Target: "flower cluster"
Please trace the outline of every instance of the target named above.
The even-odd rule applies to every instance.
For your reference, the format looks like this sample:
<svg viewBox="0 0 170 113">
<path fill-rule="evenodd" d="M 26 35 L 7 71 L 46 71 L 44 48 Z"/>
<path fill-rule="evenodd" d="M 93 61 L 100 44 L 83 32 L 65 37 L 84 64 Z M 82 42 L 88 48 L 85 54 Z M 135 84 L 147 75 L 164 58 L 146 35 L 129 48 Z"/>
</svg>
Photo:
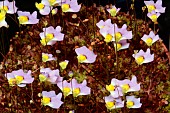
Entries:
<svg viewBox="0 0 170 113">
<path fill-rule="evenodd" d="M 52 84 L 57 84 L 58 82 L 62 82 L 63 78 L 64 77 L 60 77 L 59 70 L 58 69 L 54 70 L 52 70 L 49 68 L 42 68 L 41 70 L 40 68 L 39 80 L 42 82 L 48 81 L 49 82 Z"/>
<path fill-rule="evenodd" d="M 106 85 L 106 89 L 110 92 L 110 95 L 105 97 L 104 97 L 107 109 L 111 110 L 113 109 L 120 108 L 124 107 L 124 101 L 122 101 L 121 96 L 122 96 L 126 93 L 130 92 L 139 91 L 140 89 L 140 82 L 138 85 L 136 76 L 132 76 L 132 79 L 131 80 L 127 79 L 123 80 L 119 80 L 114 78 L 111 80 L 111 84 L 110 85 Z M 126 107 L 129 108 L 137 108 L 141 107 L 142 104 L 140 102 L 140 98 L 136 98 L 133 96 L 126 96 Z"/>
<path fill-rule="evenodd" d="M 127 25 L 125 24 L 121 27 L 123 28 L 118 28 L 117 24 L 112 24 L 110 19 L 106 20 L 105 22 L 102 20 L 101 20 L 96 24 L 100 29 L 99 31 L 101 35 L 106 39 L 103 40 L 107 43 L 114 41 L 112 42 L 114 42 L 114 46 L 117 51 L 128 48 L 129 47 L 129 43 L 127 43 L 127 39 L 132 39 L 132 31 L 127 31 Z"/>
<path fill-rule="evenodd" d="M 165 7 L 162 7 L 162 0 L 157 0 L 157 1 L 155 4 L 154 1 L 144 1 L 145 5 L 147 6 L 148 12 L 147 16 L 155 23 L 157 22 L 157 19 L 160 15 L 160 13 L 164 13 L 165 11 Z"/>
<path fill-rule="evenodd" d="M 63 82 L 61 82 L 57 83 L 57 85 L 61 90 L 63 93 L 63 94 L 65 97 L 71 94 L 73 94 L 74 97 L 76 97 L 80 95 L 86 95 L 90 94 L 90 90 L 91 91 L 89 87 L 87 87 L 87 81 L 85 80 L 81 83 L 79 84 L 76 79 L 72 79 L 69 84 L 65 79 Z"/>
<path fill-rule="evenodd" d="M 58 9 L 56 8 L 53 7 L 57 4 L 59 6 L 61 6 L 62 11 L 65 12 L 79 12 L 79 11 L 81 7 L 81 5 L 78 5 L 77 0 L 70 0 L 72 1 L 68 0 L 43 0 L 39 3 L 36 2 L 35 5 L 38 10 L 39 10 L 40 14 L 45 15 L 47 15 L 51 12 L 53 15 L 56 14 Z"/>
</svg>

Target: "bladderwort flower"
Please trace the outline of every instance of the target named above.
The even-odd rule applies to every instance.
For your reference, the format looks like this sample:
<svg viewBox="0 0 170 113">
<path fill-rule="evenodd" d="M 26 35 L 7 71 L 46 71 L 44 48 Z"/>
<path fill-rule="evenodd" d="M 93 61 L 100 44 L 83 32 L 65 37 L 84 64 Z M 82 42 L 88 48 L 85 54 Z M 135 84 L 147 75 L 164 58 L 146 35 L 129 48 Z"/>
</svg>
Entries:
<svg viewBox="0 0 170 113">
<path fill-rule="evenodd" d="M 52 6 L 56 5 L 56 4 L 60 6 L 62 4 L 67 0 L 46 0 L 48 1 L 50 6 Z"/>
<path fill-rule="evenodd" d="M 15 1 L 10 2 L 7 0 L 3 0 L 5 1 L 1 1 L 0 4 L 0 9 L 2 9 L 6 11 L 6 13 L 11 14 L 17 13 L 16 12 L 18 8 L 15 6 Z"/>
<path fill-rule="evenodd" d="M 135 96 L 126 96 L 126 104 L 127 108 L 139 108 L 143 105 L 140 103 L 140 98 L 135 98 Z"/>
<path fill-rule="evenodd" d="M 113 27 L 109 28 L 105 27 L 101 29 L 99 30 L 101 31 L 99 31 L 102 36 L 104 37 L 104 41 L 107 43 L 112 42 L 110 41 L 114 41 L 114 36 L 113 38 L 114 31 Z"/>
<path fill-rule="evenodd" d="M 52 12 L 52 16 L 53 15 L 57 14 L 58 9 L 57 8 L 53 8 L 55 9 L 52 9 L 51 14 Z"/>
<path fill-rule="evenodd" d="M 57 42 L 55 41 L 62 41 L 64 39 L 64 35 L 65 34 L 61 33 L 61 28 L 62 27 L 58 26 L 54 29 L 54 27 L 52 26 L 50 26 L 46 28 L 43 28 L 43 32 L 42 32 L 39 34 L 41 38 L 41 40 L 40 41 L 43 46 L 49 45 L 53 45 Z"/>
<path fill-rule="evenodd" d="M 56 96 L 55 91 L 51 91 L 47 92 L 48 91 L 42 91 L 42 96 L 41 103 L 45 106 L 50 106 L 52 108 L 57 109 L 64 103 L 61 101 L 62 95 L 62 93 L 60 93 L 57 95 Z"/>
<path fill-rule="evenodd" d="M 78 5 L 77 0 L 65 0 L 65 2 L 61 4 L 62 11 L 65 12 L 79 12 L 79 11 L 81 7 L 81 5 Z"/>
<path fill-rule="evenodd" d="M 26 72 L 25 72 L 21 69 L 18 70 L 10 72 L 12 73 L 7 73 L 6 76 L 8 80 L 9 85 L 12 86 L 18 85 L 20 87 L 25 87 L 27 83 L 28 84 L 29 84 L 33 82 L 34 80 L 34 79 L 31 74 L 31 71 L 30 70 Z"/>
<path fill-rule="evenodd" d="M 150 50 L 149 47 L 145 53 L 143 50 L 140 50 L 139 52 L 132 55 L 135 59 L 135 60 L 138 65 L 142 65 L 144 63 L 148 63 L 153 61 L 154 59 L 154 54 L 151 55 L 150 52 Z"/>
<path fill-rule="evenodd" d="M 57 85 L 63 93 L 64 97 L 68 96 L 68 95 L 72 94 L 72 92 L 71 83 L 69 83 L 65 80 L 62 82 L 58 82 Z"/>
<path fill-rule="evenodd" d="M 106 85 L 106 89 L 109 91 L 112 96 L 112 97 L 117 98 L 121 96 L 123 96 L 122 89 L 120 88 L 118 82 L 119 84 L 119 80 L 118 80 L 114 78 L 111 80 L 111 84 L 110 85 Z"/>
<path fill-rule="evenodd" d="M 39 21 L 39 19 L 37 19 L 37 13 L 35 10 L 31 15 L 30 12 L 25 12 L 27 11 L 21 12 L 23 11 L 17 11 L 19 22 L 19 24 L 37 24 Z"/>
<path fill-rule="evenodd" d="M 111 19 L 107 19 L 106 21 L 100 20 L 97 24 L 96 22 L 97 27 L 101 29 L 106 28 L 108 29 L 114 25 L 111 23 Z"/>
<path fill-rule="evenodd" d="M 75 113 L 74 110 L 70 110 L 72 111 L 69 111 L 69 113 Z"/>
<path fill-rule="evenodd" d="M 115 17 L 113 16 L 117 16 L 116 15 L 120 10 L 120 8 L 116 8 L 114 4 L 111 8 L 107 9 L 107 10 L 111 15 L 111 16 Z"/>
<path fill-rule="evenodd" d="M 75 51 L 78 56 L 77 57 L 79 63 L 94 63 L 96 59 L 97 55 L 94 54 L 93 51 L 89 50 L 86 46 L 81 46 L 83 47 L 77 48 L 76 47 Z"/>
<path fill-rule="evenodd" d="M 153 11 L 152 12 L 147 14 L 148 17 L 155 23 L 157 23 L 157 19 L 160 15 L 160 13 Z"/>
<path fill-rule="evenodd" d="M 52 84 L 57 84 L 58 82 L 62 82 L 63 78 L 63 77 L 60 76 L 59 71 L 58 69 L 54 70 L 52 70 L 49 68 L 41 68 L 40 71 L 39 78 L 40 82 L 44 82 L 47 81 L 51 83 Z"/>
<path fill-rule="evenodd" d="M 62 70 L 66 69 L 67 66 L 69 61 L 67 60 L 60 62 L 59 64 Z"/>
<path fill-rule="evenodd" d="M 44 53 L 42 53 L 42 61 L 45 62 L 49 61 L 56 60 L 56 58 L 54 58 L 52 54 Z"/>
<path fill-rule="evenodd" d="M 4 26 L 4 27 L 8 27 L 8 25 L 6 21 L 5 22 L 6 15 L 6 11 L 2 9 L 0 9 L 0 28 Z"/>
<path fill-rule="evenodd" d="M 41 3 L 37 3 L 36 1 L 35 5 L 36 7 L 39 11 L 41 15 L 48 15 L 50 12 L 50 5 L 48 1 L 46 0 L 42 0 Z M 52 8 L 52 7 L 51 6 L 51 8 Z"/>
<path fill-rule="evenodd" d="M 117 51 L 128 48 L 130 44 L 126 42 L 128 41 L 125 39 L 126 40 L 122 40 L 118 42 L 117 43 Z M 116 48 L 116 43 L 114 43 L 114 47 Z M 115 50 L 116 50 L 116 49 L 115 48 Z"/>
<path fill-rule="evenodd" d="M 76 97 L 80 95 L 89 95 L 91 90 L 88 86 L 87 88 L 87 81 L 86 80 L 82 80 L 84 81 L 80 84 L 78 83 L 76 79 L 72 79 L 71 81 L 72 85 L 73 96 Z"/>
<path fill-rule="evenodd" d="M 158 40 L 159 40 L 159 36 L 158 35 L 154 35 L 156 34 L 152 31 L 150 31 L 149 35 L 143 34 L 145 35 L 141 38 L 148 46 L 152 46 L 152 44 Z"/>
<path fill-rule="evenodd" d="M 121 98 L 115 98 L 111 96 L 113 95 L 111 95 L 104 97 L 104 99 L 106 104 L 105 105 L 109 111 L 110 110 L 124 107 L 124 101 L 121 100 Z"/>
<path fill-rule="evenodd" d="M 155 4 L 154 1 L 144 1 L 145 5 L 147 6 L 148 10 L 149 13 L 153 11 L 161 13 L 164 13 L 165 11 L 165 7 L 162 7 L 162 0 L 157 0 L 157 1 Z"/>
<path fill-rule="evenodd" d="M 137 79 L 135 75 L 133 75 L 131 80 L 127 79 L 123 80 L 119 80 L 119 85 L 122 89 L 123 93 L 132 92 L 141 90 L 140 89 L 140 82 L 138 85 L 137 80 Z"/>
</svg>

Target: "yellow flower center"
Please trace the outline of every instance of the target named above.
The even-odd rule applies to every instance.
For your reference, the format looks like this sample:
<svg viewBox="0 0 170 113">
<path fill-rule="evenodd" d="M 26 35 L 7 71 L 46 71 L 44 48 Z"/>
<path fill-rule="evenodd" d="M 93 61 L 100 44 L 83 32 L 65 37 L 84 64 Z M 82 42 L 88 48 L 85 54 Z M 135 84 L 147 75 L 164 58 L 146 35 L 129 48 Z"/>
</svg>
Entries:
<svg viewBox="0 0 170 113">
<path fill-rule="evenodd" d="M 85 55 L 80 54 L 80 55 L 77 56 L 78 62 L 82 63 L 83 62 L 87 59 Z"/>
<path fill-rule="evenodd" d="M 106 102 L 106 105 L 107 109 L 112 109 L 115 105 L 115 103 L 113 102 Z"/>
<path fill-rule="evenodd" d="M 128 108 L 132 107 L 134 104 L 134 102 L 132 101 L 127 101 L 126 103 Z"/>
<path fill-rule="evenodd" d="M 122 44 L 118 43 L 117 44 L 117 51 L 119 51 L 122 46 Z M 116 44 L 115 47 L 116 49 Z"/>
<path fill-rule="evenodd" d="M 53 14 L 51 15 L 55 15 L 57 12 L 54 8 L 51 13 Z"/>
<path fill-rule="evenodd" d="M 0 21 L 3 21 L 5 19 L 6 11 L 2 9 L 1 11 L 0 9 Z"/>
<path fill-rule="evenodd" d="M 143 60 L 144 62 L 144 58 L 145 57 L 141 56 L 137 58 L 136 61 L 139 65 L 142 64 Z"/>
<path fill-rule="evenodd" d="M 62 10 L 63 12 L 67 12 L 69 10 L 70 6 L 69 4 L 62 4 Z"/>
<path fill-rule="evenodd" d="M 80 92 L 80 88 L 75 88 L 73 91 L 73 96 L 76 97 L 80 94 L 81 90 Z"/>
<path fill-rule="evenodd" d="M 72 90 L 68 87 L 64 87 L 63 90 L 64 96 L 67 96 L 70 92 Z"/>
<path fill-rule="evenodd" d="M 3 6 L 2 9 L 3 9 L 7 12 L 9 10 L 8 6 Z"/>
<path fill-rule="evenodd" d="M 46 81 L 47 77 L 45 75 L 41 74 L 39 76 L 40 81 L 42 82 Z"/>
<path fill-rule="evenodd" d="M 115 35 L 115 41 L 118 42 L 119 42 L 120 38 L 121 40 L 122 34 L 119 32 L 118 31 Z"/>
<path fill-rule="evenodd" d="M 51 5 L 55 5 L 53 4 L 57 1 L 55 0 L 48 0 L 50 4 Z"/>
<path fill-rule="evenodd" d="M 44 62 L 48 61 L 49 57 L 47 54 L 43 54 L 42 57 L 42 61 Z"/>
<path fill-rule="evenodd" d="M 17 75 L 15 78 L 16 78 L 17 85 L 18 84 L 20 84 L 24 79 L 24 77 L 22 76 Z"/>
<path fill-rule="evenodd" d="M 111 16 L 116 16 L 116 8 L 112 8 L 110 11 Z"/>
<path fill-rule="evenodd" d="M 41 40 L 41 44 L 44 45 L 45 45 L 54 38 L 54 34 L 50 33 L 45 35 L 47 36 Z"/>
<path fill-rule="evenodd" d="M 152 38 L 148 38 L 146 41 L 147 45 L 150 46 L 152 45 L 153 39 Z"/>
<path fill-rule="evenodd" d="M 26 16 L 19 16 L 19 20 L 20 24 L 27 22 L 28 22 L 28 17 Z"/>
<path fill-rule="evenodd" d="M 156 9 L 154 5 L 148 5 L 147 8 L 148 8 L 148 12 L 151 12 Z"/>
<path fill-rule="evenodd" d="M 44 4 L 40 3 L 37 3 L 36 1 L 35 5 L 38 10 L 40 10 L 44 8 Z"/>
<path fill-rule="evenodd" d="M 130 88 L 131 87 L 127 84 L 126 84 L 122 86 L 122 89 L 125 94 Z"/>
<path fill-rule="evenodd" d="M 101 29 L 105 27 L 106 26 L 100 26 Z"/>
<path fill-rule="evenodd" d="M 62 69 L 65 69 L 67 66 L 68 62 L 64 61 L 60 63 L 59 64 Z"/>
<path fill-rule="evenodd" d="M 153 22 L 157 22 L 157 18 L 158 18 L 156 14 L 154 14 L 150 17 Z"/>
<path fill-rule="evenodd" d="M 12 78 L 8 80 L 10 86 L 14 86 L 17 82 L 15 78 Z"/>
<path fill-rule="evenodd" d="M 43 105 L 46 105 L 50 103 L 51 99 L 48 97 L 43 97 L 42 102 Z"/>
<path fill-rule="evenodd" d="M 109 91 L 114 91 L 115 89 L 115 87 L 114 86 L 110 84 L 111 85 L 106 85 L 106 89 Z"/>
<path fill-rule="evenodd" d="M 108 43 L 109 41 L 110 43 L 112 39 L 112 35 L 108 34 L 107 34 L 104 40 L 104 41 Z"/>
</svg>

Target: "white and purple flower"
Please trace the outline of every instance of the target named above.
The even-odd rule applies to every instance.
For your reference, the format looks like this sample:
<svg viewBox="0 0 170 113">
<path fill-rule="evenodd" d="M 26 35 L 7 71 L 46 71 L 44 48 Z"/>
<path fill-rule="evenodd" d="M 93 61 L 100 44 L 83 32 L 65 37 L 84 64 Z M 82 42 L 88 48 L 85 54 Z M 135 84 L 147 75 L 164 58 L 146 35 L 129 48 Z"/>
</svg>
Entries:
<svg viewBox="0 0 170 113">
<path fill-rule="evenodd" d="M 124 40 L 120 40 L 119 42 L 115 43 L 114 44 L 115 50 L 116 48 L 116 43 L 117 45 L 117 51 L 128 48 L 130 44 L 126 42 L 128 41 L 126 39 Z"/>
<path fill-rule="evenodd" d="M 149 47 L 145 53 L 143 50 L 140 50 L 139 52 L 132 55 L 134 57 L 137 64 L 140 65 L 144 63 L 148 63 L 153 61 L 154 59 L 154 54 L 151 55 L 150 52 L 150 50 Z"/>
<path fill-rule="evenodd" d="M 5 1 L 1 1 L 0 4 L 0 9 L 2 9 L 6 11 L 6 13 L 12 14 L 16 13 L 17 9 L 18 9 L 15 5 L 15 1 L 10 2 L 7 0 L 3 0 Z"/>
<path fill-rule="evenodd" d="M 37 19 L 37 13 L 35 10 L 31 15 L 30 12 L 25 12 L 27 11 L 21 12 L 23 11 L 17 11 L 19 22 L 21 24 L 37 24 L 39 21 L 39 19 Z"/>
<path fill-rule="evenodd" d="M 68 95 L 72 94 L 72 88 L 71 83 L 69 83 L 65 80 L 62 82 L 58 82 L 57 85 L 63 93 L 64 97 L 68 96 Z"/>
<path fill-rule="evenodd" d="M 110 8 L 106 10 L 111 14 L 111 16 L 115 17 L 113 16 L 117 16 L 116 15 L 120 10 L 120 8 L 116 8 L 115 5 Z"/>
<path fill-rule="evenodd" d="M 141 39 L 149 46 L 150 46 L 155 42 L 158 40 L 159 40 L 159 36 L 154 34 L 154 32 L 152 31 L 150 31 L 149 35 L 144 34 L 144 35 Z"/>
<path fill-rule="evenodd" d="M 133 75 L 131 80 L 127 79 L 123 80 L 119 80 L 119 85 L 122 89 L 123 93 L 132 92 L 141 90 L 140 89 L 140 82 L 138 85 L 136 76 Z"/>
<path fill-rule="evenodd" d="M 156 23 L 158 18 L 160 15 L 160 13 L 158 12 L 152 11 L 152 12 L 147 14 L 148 17 L 155 23 Z"/>
<path fill-rule="evenodd" d="M 154 1 L 144 1 L 145 5 L 147 6 L 148 10 L 149 13 L 153 11 L 161 13 L 164 13 L 165 11 L 165 7 L 162 7 L 162 0 L 157 0 L 157 1 L 155 4 Z"/>
<path fill-rule="evenodd" d="M 77 48 L 76 47 L 75 51 L 78 56 L 77 57 L 79 63 L 94 63 L 96 59 L 97 55 L 94 54 L 93 51 L 89 50 L 86 46 L 81 46 L 83 47 Z"/>
<path fill-rule="evenodd" d="M 123 96 L 122 90 L 119 86 L 119 80 L 118 80 L 114 78 L 111 80 L 111 84 L 110 85 L 106 85 L 106 88 L 110 93 L 112 97 L 117 98 L 121 96 Z"/>
<path fill-rule="evenodd" d="M 65 12 L 79 12 L 81 7 L 81 5 L 78 5 L 77 0 L 65 0 L 65 2 L 61 4 L 62 11 Z"/>
<path fill-rule="evenodd" d="M 42 32 L 39 34 L 41 38 L 41 40 L 40 41 L 43 46 L 48 45 L 53 45 L 57 42 L 55 41 L 62 41 L 64 39 L 64 35 L 65 34 L 61 33 L 61 27 L 59 26 L 58 25 L 55 29 L 51 26 L 50 26 L 46 28 L 43 28 L 43 32 Z"/>
<path fill-rule="evenodd" d="M 56 60 L 56 58 L 54 58 L 52 54 L 44 53 L 42 53 L 42 61 L 45 62 L 49 61 Z"/>
<path fill-rule="evenodd" d="M 41 3 L 37 3 L 36 1 L 35 5 L 36 7 L 39 11 L 41 15 L 48 15 L 50 12 L 50 5 L 48 1 L 46 0 L 42 0 Z M 51 6 L 51 8 L 52 8 L 52 7 Z"/>
<path fill-rule="evenodd" d="M 59 71 L 58 69 L 54 70 L 52 70 L 49 68 L 44 68 L 40 69 L 40 71 L 39 78 L 41 82 L 43 82 L 47 81 L 51 83 L 52 84 L 57 84 L 58 82 L 62 82 L 63 78 L 63 77 L 60 76 Z"/>
<path fill-rule="evenodd" d="M 49 106 L 55 109 L 57 109 L 64 103 L 61 101 L 62 95 L 62 93 L 60 93 L 57 95 L 56 96 L 55 91 L 51 91 L 47 92 L 48 91 L 42 91 L 42 95 L 43 99 L 42 97 L 41 102 L 44 106 Z"/>
<path fill-rule="evenodd" d="M 126 96 L 126 104 L 127 108 L 139 108 L 143 105 L 140 103 L 140 98 L 135 98 L 135 96 Z"/>
<path fill-rule="evenodd" d="M 76 97 L 80 95 L 89 95 L 91 90 L 88 86 L 87 88 L 87 81 L 85 80 L 80 84 L 78 83 L 76 79 L 72 79 L 71 81 L 72 85 L 73 96 Z"/>
<path fill-rule="evenodd" d="M 115 98 L 111 96 L 113 95 L 108 95 L 110 96 L 104 97 L 104 98 L 106 105 L 107 109 L 110 110 L 124 107 L 124 101 L 121 100 L 121 98 Z"/>
<path fill-rule="evenodd" d="M 59 63 L 59 64 L 62 70 L 66 69 L 67 66 L 69 62 L 70 61 L 66 60 Z"/>
<path fill-rule="evenodd" d="M 114 25 L 111 23 L 111 19 L 107 19 L 106 21 L 100 20 L 97 24 L 96 22 L 97 27 L 101 29 L 106 28 L 108 29 Z"/>
<path fill-rule="evenodd" d="M 18 70 L 10 72 L 12 73 L 7 73 L 6 76 L 8 80 L 9 85 L 12 86 L 18 85 L 20 87 L 25 87 L 27 83 L 28 84 L 31 84 L 34 80 L 34 79 L 31 74 L 31 71 L 30 70 L 26 72 L 25 72 L 21 69 Z"/>
</svg>

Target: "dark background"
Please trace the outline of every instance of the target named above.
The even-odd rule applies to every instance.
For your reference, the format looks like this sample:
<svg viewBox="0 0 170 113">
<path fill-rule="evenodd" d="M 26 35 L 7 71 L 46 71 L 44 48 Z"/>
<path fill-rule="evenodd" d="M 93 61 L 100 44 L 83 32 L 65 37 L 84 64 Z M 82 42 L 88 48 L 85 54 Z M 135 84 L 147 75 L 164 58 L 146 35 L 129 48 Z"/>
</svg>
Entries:
<svg viewBox="0 0 170 113">
<path fill-rule="evenodd" d="M 166 7 L 166 9 L 165 13 L 161 14 L 161 15 L 158 19 L 158 23 L 159 29 L 160 29 L 158 33 L 159 35 L 163 40 L 163 41 L 167 47 L 168 48 L 169 48 L 169 44 L 170 26 L 170 0 L 162 0 L 163 4 L 163 7 Z M 5 55 L 8 52 L 9 48 L 9 42 L 10 38 L 14 36 L 16 31 L 19 31 L 18 25 L 13 21 L 9 18 L 7 16 L 6 20 L 9 26 L 10 26 L 8 29 L 4 27 L 0 28 L 0 52 Z M 104 6 L 108 4 L 112 4 L 116 3 L 116 7 L 122 8 L 121 9 L 121 11 L 126 12 L 127 12 L 130 6 L 131 0 L 78 0 L 78 3 L 82 3 L 86 5 L 86 6 L 90 6 L 94 3 L 96 3 L 97 6 L 101 5 Z M 35 2 L 41 2 L 41 0 L 14 0 L 16 1 L 16 5 L 18 8 L 18 10 L 25 11 L 33 12 L 33 11 L 37 10 L 35 7 Z M 135 6 L 136 14 L 137 18 L 142 18 L 142 7 L 145 5 L 143 0 L 135 0 Z M 3 58 L 1 54 L 0 55 L 0 60 L 1 62 Z M 13 15 L 9 15 L 12 16 L 13 18 Z M 12 0 L 8 0 L 10 1 Z M 3 0 L 0 0 L 1 1 Z"/>
</svg>

